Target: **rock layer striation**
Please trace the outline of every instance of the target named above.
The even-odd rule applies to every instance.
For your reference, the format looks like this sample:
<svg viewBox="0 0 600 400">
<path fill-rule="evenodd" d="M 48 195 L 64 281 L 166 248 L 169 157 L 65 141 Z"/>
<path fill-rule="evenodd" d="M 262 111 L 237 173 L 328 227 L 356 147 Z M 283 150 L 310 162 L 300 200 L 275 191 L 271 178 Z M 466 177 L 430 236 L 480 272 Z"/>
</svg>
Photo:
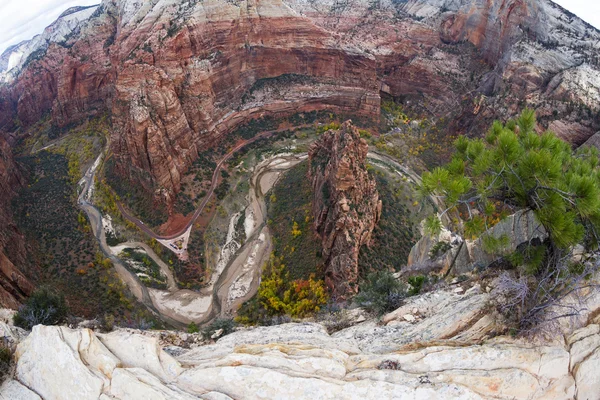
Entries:
<svg viewBox="0 0 600 400">
<path fill-rule="evenodd" d="M 15 375 L 0 387 L 0 399 L 89 400 L 128 399 L 224 399 L 434 399 L 595 399 L 600 388 L 596 373 L 600 367 L 600 329 L 597 318 L 579 330 L 571 331 L 558 341 L 533 343 L 510 337 L 490 338 L 494 326 L 486 312 L 486 295 L 475 286 L 461 295 L 451 292 L 436 292 L 418 296 L 401 308 L 384 317 L 385 326 L 369 320 L 329 335 L 322 325 L 314 323 L 297 323 L 241 330 L 220 339 L 214 344 L 183 349 L 173 342 L 190 343 L 187 333 L 119 330 L 106 334 L 95 333 L 87 329 L 37 326 L 17 347 Z M 6 335 L 18 337 L 10 326 L 0 323 L 0 328 Z"/>
<path fill-rule="evenodd" d="M 59 130 L 90 117 L 107 114 L 113 117 L 112 151 L 122 174 L 142 183 L 170 204 L 180 188 L 181 178 L 201 151 L 219 145 L 231 130 L 253 118 L 322 109 L 378 117 L 381 96 L 392 96 L 419 107 L 423 113 L 445 119 L 452 133 L 476 133 L 488 125 L 491 119 L 510 117 L 519 111 L 525 101 L 538 108 L 543 127 L 551 125 L 566 139 L 580 144 L 600 128 L 596 115 L 600 98 L 598 47 L 600 32 L 548 0 L 411 0 L 407 1 L 335 0 L 153 1 L 104 0 L 98 8 L 73 9 L 33 41 L 9 49 L 0 58 L 0 127 L 12 141 L 26 134 L 28 128 L 47 116 Z"/>
<path fill-rule="evenodd" d="M 18 308 L 23 299 L 32 292 L 33 286 L 23 273 L 27 262 L 27 252 L 25 239 L 14 223 L 10 204 L 19 187 L 24 184 L 23 179 L 13 159 L 11 149 L 6 141 L 0 136 L 0 307 Z"/>
</svg>

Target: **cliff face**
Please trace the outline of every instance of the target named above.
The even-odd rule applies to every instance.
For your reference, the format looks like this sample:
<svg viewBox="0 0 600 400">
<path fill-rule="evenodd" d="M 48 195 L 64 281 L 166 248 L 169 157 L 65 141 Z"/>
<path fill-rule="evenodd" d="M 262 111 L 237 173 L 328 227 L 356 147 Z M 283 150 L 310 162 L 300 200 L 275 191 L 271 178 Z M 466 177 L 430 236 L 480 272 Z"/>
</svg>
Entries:
<svg viewBox="0 0 600 400">
<path fill-rule="evenodd" d="M 366 168 L 366 159 L 369 145 L 361 138 L 357 128 L 348 121 L 338 130 L 330 130 L 311 146 L 309 153 L 309 172 L 314 193 L 313 202 L 313 212 L 315 229 L 322 239 L 323 254 L 325 261 L 326 283 L 335 299 L 345 299 L 357 293 L 358 269 L 358 257 L 360 248 L 370 242 L 372 232 L 380 218 L 382 206 L 374 178 L 369 175 Z"/>
<path fill-rule="evenodd" d="M 168 204 L 179 189 L 180 178 L 201 151 L 219 143 L 227 132 L 251 118 L 327 108 L 343 112 L 378 117 L 381 93 L 419 105 L 424 113 L 449 120 L 451 133 L 476 133 L 492 119 L 513 116 L 525 102 L 538 108 L 541 122 L 558 130 L 567 139 L 579 144 L 600 128 L 600 122 L 595 117 L 600 98 L 598 48 L 600 33 L 547 0 L 411 0 L 404 2 L 388 0 L 328 0 L 164 1 L 104 0 L 99 8 L 77 10 L 65 16 L 33 44 L 27 43 L 10 50 L 0 58 L 0 128 L 14 137 L 49 112 L 55 125 L 63 127 L 96 114 L 109 113 L 113 120 L 112 150 L 123 175 L 150 176 Z M 588 114 L 579 105 L 591 108 Z"/>
<path fill-rule="evenodd" d="M 20 270 L 26 262 L 26 255 L 25 240 L 13 222 L 10 212 L 10 202 L 15 193 L 14 191 L 22 184 L 22 177 L 18 172 L 12 158 L 11 150 L 6 141 L 0 136 L 0 306 L 16 309 L 24 298 L 32 292 L 33 286 L 27 279 Z"/>
</svg>

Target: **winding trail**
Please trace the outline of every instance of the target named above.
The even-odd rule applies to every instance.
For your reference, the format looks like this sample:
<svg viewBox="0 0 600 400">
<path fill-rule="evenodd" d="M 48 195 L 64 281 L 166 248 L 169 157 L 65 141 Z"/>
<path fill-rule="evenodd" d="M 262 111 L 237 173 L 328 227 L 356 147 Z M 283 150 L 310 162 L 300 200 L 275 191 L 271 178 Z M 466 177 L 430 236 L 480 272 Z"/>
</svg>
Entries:
<svg viewBox="0 0 600 400">
<path fill-rule="evenodd" d="M 258 140 L 269 137 L 275 134 L 289 130 L 291 128 L 283 128 L 264 132 L 244 141 L 236 146 L 219 161 L 212 175 L 211 186 L 205 197 L 194 213 L 188 224 L 177 233 L 166 236 L 159 235 L 146 225 L 139 219 L 128 213 L 122 205 L 117 202 L 118 209 L 127 220 L 133 223 L 145 233 L 156 240 L 171 240 L 176 239 L 185 234 L 193 225 L 202 213 L 205 207 L 213 195 L 217 187 L 220 172 L 224 164 L 238 151 L 244 147 Z M 296 130 L 312 126 L 309 124 L 295 126 L 292 130 Z"/>
<path fill-rule="evenodd" d="M 86 172 L 78 184 L 84 187 L 78 197 L 78 203 L 80 207 L 86 214 L 89 220 L 92 231 L 99 243 L 101 250 L 105 257 L 109 258 L 113 264 L 117 273 L 122 281 L 125 283 L 136 299 L 147 307 L 151 311 L 161 316 L 162 319 L 169 324 L 176 327 L 182 327 L 183 324 L 167 315 L 160 314 L 152 302 L 148 289 L 139 279 L 136 275 L 130 272 L 119 258 L 115 256 L 106 241 L 106 237 L 102 222 L 102 217 L 100 211 L 90 202 L 93 189 L 93 184 L 97 169 L 105 152 L 104 150 L 91 167 Z M 136 246 L 142 244 L 136 242 Z M 155 258 L 159 258 L 152 252 Z"/>
<path fill-rule="evenodd" d="M 104 152 L 89 169 L 79 183 L 82 189 L 78 199 L 79 206 L 87 214 L 93 232 L 99 243 L 102 253 L 111 260 L 119 277 L 128 287 L 137 300 L 172 326 L 183 328 L 191 322 L 204 323 L 217 316 L 231 313 L 240 304 L 254 295 L 260 282 L 261 268 L 272 250 L 271 237 L 266 224 L 266 205 L 263 196 L 275 183 L 281 173 L 304 159 L 306 155 L 277 155 L 260 163 L 254 169 L 251 179 L 248 212 L 252 213 L 253 219 L 252 230 L 244 244 L 231 257 L 221 272 L 211 279 L 214 283 L 198 292 L 178 288 L 172 269 L 146 244 L 133 241 L 124 243 L 114 247 L 108 246 L 100 212 L 92 202 L 95 176 Z M 167 290 L 160 290 L 146 287 L 137 276 L 128 269 L 118 255 L 125 247 L 142 248 L 159 266 L 167 279 Z M 266 185 L 262 180 L 264 175 L 275 174 L 275 180 L 271 175 Z M 219 164 L 215 174 L 216 177 L 225 160 Z M 235 151 L 244 147 L 240 144 Z M 231 158 L 231 152 L 225 158 Z M 267 137 L 270 132 L 260 137 Z M 243 143 L 246 145 L 254 140 Z"/>
<path fill-rule="evenodd" d="M 264 160 L 253 168 L 248 197 L 249 206 L 244 211 L 251 214 L 252 225 L 246 233 L 247 239 L 227 261 L 221 271 L 215 271 L 210 284 L 199 292 L 178 288 L 172 269 L 146 244 L 139 242 L 127 242 L 115 247 L 108 246 L 100 212 L 92 203 L 93 187 L 95 176 L 106 149 L 88 170 L 79 183 L 83 188 L 78 199 L 79 205 L 88 217 L 94 234 L 104 255 L 111 260 L 119 276 L 136 298 L 150 310 L 158 315 L 167 323 L 175 327 L 184 327 L 191 322 L 199 324 L 207 322 L 220 315 L 231 315 L 240 304 L 249 299 L 255 294 L 259 284 L 263 265 L 272 251 L 271 235 L 266 224 L 266 210 L 265 195 L 275 185 L 282 173 L 306 159 L 308 154 L 278 154 Z M 160 290 L 146 287 L 137 276 L 128 269 L 118 255 L 124 247 L 141 248 L 158 264 L 167 280 L 167 290 Z M 210 190 L 186 227 L 178 234 L 166 237 L 157 235 L 141 221 L 127 214 L 123 208 L 118 206 L 125 218 L 134 223 L 144 232 L 155 239 L 170 240 L 188 232 L 214 193 L 222 166 L 231 158 L 233 154 L 249 144 L 283 130 L 278 130 L 263 133 L 238 145 L 223 157 L 215 169 Z M 418 175 L 385 155 L 369 153 L 369 157 L 390 163 L 410 177 L 413 182 L 417 183 L 421 180 Z"/>
</svg>

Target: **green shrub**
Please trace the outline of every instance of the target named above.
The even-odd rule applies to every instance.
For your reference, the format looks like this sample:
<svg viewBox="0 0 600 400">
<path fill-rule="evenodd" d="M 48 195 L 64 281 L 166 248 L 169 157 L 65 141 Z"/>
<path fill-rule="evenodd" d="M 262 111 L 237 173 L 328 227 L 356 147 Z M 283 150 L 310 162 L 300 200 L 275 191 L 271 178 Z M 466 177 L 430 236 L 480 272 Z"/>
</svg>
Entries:
<svg viewBox="0 0 600 400">
<path fill-rule="evenodd" d="M 498 306 L 508 316 L 516 319 L 520 330 L 531 331 L 545 325 L 555 329 L 557 319 L 576 316 L 582 309 L 565 301 L 570 295 L 588 287 L 587 278 L 597 273 L 600 267 L 596 262 L 586 263 L 575 269 L 569 265 L 574 245 L 581 244 L 590 252 L 596 251 L 600 245 L 600 160 L 597 149 L 592 146 L 582 146 L 574 152 L 571 146 L 549 131 L 541 134 L 536 131 L 538 126 L 534 110 L 525 109 L 518 119 L 502 123 L 496 120 L 483 139 L 460 136 L 455 142 L 456 150 L 449 164 L 422 175 L 421 194 L 439 196 L 447 208 L 442 214 L 452 210 L 460 211 L 465 219 L 463 235 L 467 238 L 482 237 L 485 250 L 508 262 L 516 271 L 501 276 L 496 298 L 508 300 Z M 533 237 L 513 254 L 507 255 L 508 237 L 493 238 L 485 235 L 485 231 L 507 216 L 521 210 L 531 212 L 549 237 L 537 244 Z M 436 228 L 442 229 L 438 216 L 433 215 L 431 222 L 437 219 Z"/>
<path fill-rule="evenodd" d="M 405 286 L 400 282 L 388 271 L 379 271 L 368 275 L 367 278 L 361 287 L 360 293 L 355 298 L 356 303 L 370 312 L 374 312 L 378 315 L 382 315 L 398 308 L 407 294 Z"/>
<path fill-rule="evenodd" d="M 0 383 L 2 383 L 8 375 L 12 361 L 12 350 L 8 347 L 0 343 Z"/>
<path fill-rule="evenodd" d="M 223 319 L 219 318 L 202 330 L 203 337 L 207 340 L 211 340 L 213 335 L 217 332 L 221 330 L 223 331 L 219 336 L 219 338 L 229 334 L 233 332 L 235 328 L 236 324 L 234 320 L 230 319 Z"/>
<path fill-rule="evenodd" d="M 413 296 L 419 294 L 423 286 L 427 279 L 426 276 L 420 275 L 416 275 L 418 276 L 412 276 L 408 278 L 408 282 L 411 287 L 408 292 L 408 296 Z"/>
<path fill-rule="evenodd" d="M 56 325 L 65 321 L 68 311 L 64 295 L 57 293 L 46 287 L 42 287 L 36 290 L 14 316 L 14 324 L 24 329 L 31 330 L 33 326 L 40 324 L 49 325 Z"/>
<path fill-rule="evenodd" d="M 435 244 L 431 249 L 429 253 L 429 255 L 430 259 L 434 259 L 447 253 L 452 247 L 448 242 L 440 241 Z"/>
<path fill-rule="evenodd" d="M 199 331 L 199 329 L 197 325 L 193 322 L 192 322 L 188 325 L 187 330 L 187 332 L 191 334 L 198 333 Z"/>
</svg>

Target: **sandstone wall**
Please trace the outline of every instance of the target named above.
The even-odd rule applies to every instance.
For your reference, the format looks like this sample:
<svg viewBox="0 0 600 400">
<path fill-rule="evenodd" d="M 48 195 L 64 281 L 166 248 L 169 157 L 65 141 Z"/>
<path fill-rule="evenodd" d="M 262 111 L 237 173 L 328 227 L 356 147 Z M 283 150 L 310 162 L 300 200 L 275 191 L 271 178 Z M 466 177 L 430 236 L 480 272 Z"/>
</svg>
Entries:
<svg viewBox="0 0 600 400">
<path fill-rule="evenodd" d="M 339 129 L 326 132 L 309 149 L 309 172 L 313 190 L 313 212 L 315 229 L 321 238 L 326 270 L 326 282 L 334 298 L 339 300 L 348 298 L 358 292 L 358 256 L 361 247 L 370 243 L 372 232 L 381 217 L 382 203 L 376 188 L 376 181 L 366 170 L 366 159 L 369 145 L 361 138 L 357 128 L 347 121 Z"/>
</svg>

